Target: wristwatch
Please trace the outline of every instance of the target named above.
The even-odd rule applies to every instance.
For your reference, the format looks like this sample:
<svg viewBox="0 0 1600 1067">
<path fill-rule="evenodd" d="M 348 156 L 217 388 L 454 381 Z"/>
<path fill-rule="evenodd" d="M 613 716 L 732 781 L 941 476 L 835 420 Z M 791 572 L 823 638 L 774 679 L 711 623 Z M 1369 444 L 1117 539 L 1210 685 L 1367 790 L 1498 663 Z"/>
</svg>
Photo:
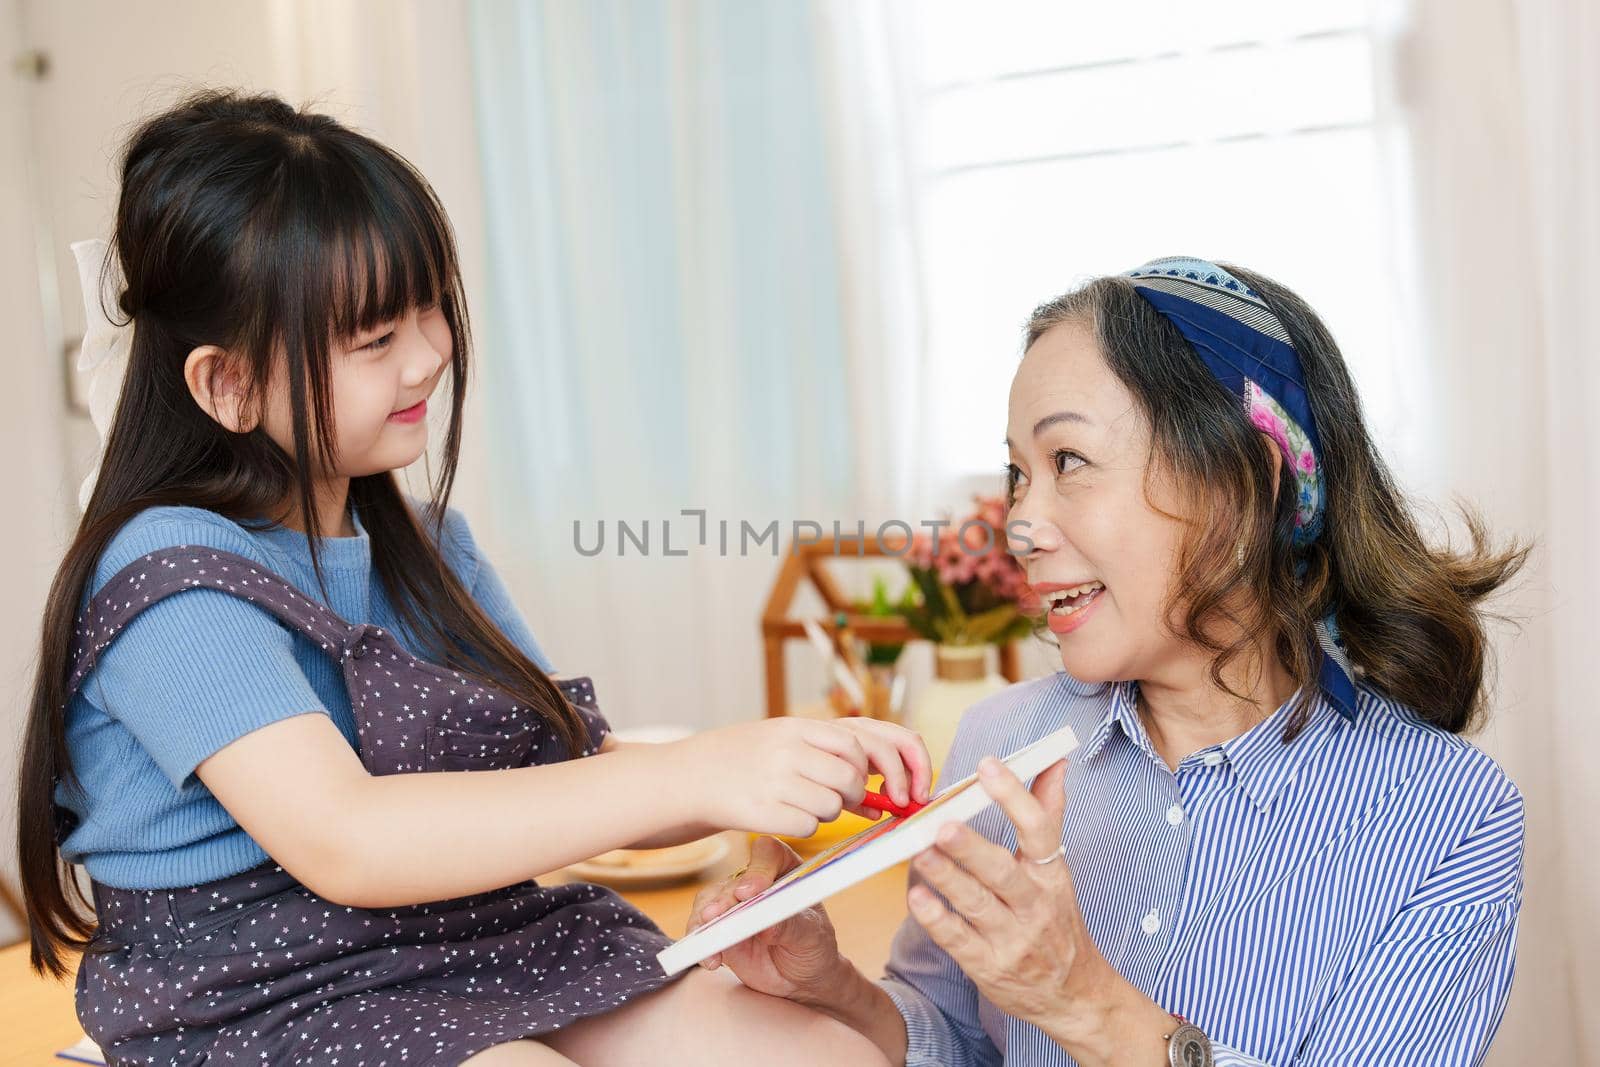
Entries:
<svg viewBox="0 0 1600 1067">
<path fill-rule="evenodd" d="M 1168 1045 L 1168 1060 L 1170 1067 L 1213 1067 L 1214 1061 L 1211 1043 L 1204 1033 L 1196 1026 L 1177 1013 L 1169 1013 L 1178 1025 L 1169 1033 L 1164 1035 Z"/>
</svg>

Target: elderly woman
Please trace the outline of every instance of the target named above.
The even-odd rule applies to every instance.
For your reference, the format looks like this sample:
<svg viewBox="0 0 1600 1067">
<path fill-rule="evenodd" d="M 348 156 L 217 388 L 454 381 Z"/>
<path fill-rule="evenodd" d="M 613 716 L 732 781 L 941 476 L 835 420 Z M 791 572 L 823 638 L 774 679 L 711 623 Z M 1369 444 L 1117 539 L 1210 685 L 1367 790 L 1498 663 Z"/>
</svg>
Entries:
<svg viewBox="0 0 1600 1067">
<path fill-rule="evenodd" d="M 1192 259 L 1161 259 L 1121 276 L 1099 278 L 1035 311 L 1010 393 L 1008 436 L 1012 542 L 1058 642 L 1064 673 L 1009 687 L 968 712 L 942 773 L 944 783 L 976 771 L 998 803 L 970 825 L 950 826 L 911 866 L 908 910 L 884 978 L 871 982 L 840 954 L 825 912 L 816 908 L 716 957 L 752 988 L 814 1006 L 868 1035 L 896 1065 L 1448 1065 L 1478 1063 L 1498 1025 L 1511 983 L 1522 880 L 1523 799 L 1494 761 L 1460 738 L 1483 714 L 1486 641 L 1478 605 L 1522 564 L 1527 549 L 1494 550 L 1470 515 L 1471 548 L 1457 553 L 1426 546 L 1369 437 L 1349 374 L 1325 326 L 1294 293 L 1253 272 Z M 696 901 L 696 923 L 757 892 L 797 861 L 778 841 L 759 839 L 748 870 Z M 1067 723 L 1082 745 L 1026 788 L 994 759 Z"/>
</svg>

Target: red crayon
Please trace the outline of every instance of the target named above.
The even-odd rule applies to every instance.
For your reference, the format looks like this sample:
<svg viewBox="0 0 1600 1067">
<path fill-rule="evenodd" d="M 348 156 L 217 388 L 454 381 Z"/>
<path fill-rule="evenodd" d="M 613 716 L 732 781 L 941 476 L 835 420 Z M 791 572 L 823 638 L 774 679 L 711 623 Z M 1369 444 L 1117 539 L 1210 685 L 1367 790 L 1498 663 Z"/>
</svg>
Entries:
<svg viewBox="0 0 1600 1067">
<path fill-rule="evenodd" d="M 863 797 L 863 806 L 884 812 L 896 817 L 906 817 L 913 814 L 926 805 L 921 802 L 911 800 L 904 806 L 897 804 L 886 796 L 880 793 L 869 791 Z"/>
</svg>

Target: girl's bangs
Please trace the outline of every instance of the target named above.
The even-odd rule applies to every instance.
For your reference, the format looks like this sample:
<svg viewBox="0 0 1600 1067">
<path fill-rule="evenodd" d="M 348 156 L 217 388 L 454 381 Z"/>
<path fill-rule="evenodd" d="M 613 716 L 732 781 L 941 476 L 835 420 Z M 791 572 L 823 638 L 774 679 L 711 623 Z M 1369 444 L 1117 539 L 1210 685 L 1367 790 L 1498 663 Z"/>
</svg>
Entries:
<svg viewBox="0 0 1600 1067">
<path fill-rule="evenodd" d="M 403 316 L 411 309 L 430 307 L 453 296 L 456 271 L 448 223 L 439 207 L 421 190 L 401 180 L 369 189 L 354 189 L 345 202 L 329 204 L 329 228 L 312 231 L 328 235 L 317 243 L 305 278 L 307 307 L 329 309 L 333 343 L 346 345 L 358 336 Z"/>
</svg>

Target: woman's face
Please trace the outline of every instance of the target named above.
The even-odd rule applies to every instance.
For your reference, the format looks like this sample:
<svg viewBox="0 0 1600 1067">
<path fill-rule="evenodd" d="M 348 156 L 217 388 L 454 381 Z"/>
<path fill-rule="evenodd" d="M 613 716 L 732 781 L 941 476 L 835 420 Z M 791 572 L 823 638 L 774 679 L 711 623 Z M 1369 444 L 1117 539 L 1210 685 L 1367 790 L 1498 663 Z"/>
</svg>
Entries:
<svg viewBox="0 0 1600 1067">
<path fill-rule="evenodd" d="M 453 345 L 450 327 L 438 305 L 424 309 L 412 309 L 405 316 L 360 335 L 347 346 L 336 347 L 331 354 L 331 398 L 338 459 L 335 468 L 323 476 L 357 477 L 403 468 L 416 460 L 427 446 L 427 402 L 451 360 Z M 292 419 L 284 364 L 280 361 L 275 368 L 262 421 L 263 428 L 288 454 L 294 454 Z"/>
<path fill-rule="evenodd" d="M 1045 602 L 1047 622 L 1059 641 L 1063 666 L 1073 677 L 1089 682 L 1156 678 L 1187 654 L 1164 612 L 1173 582 L 1185 527 L 1170 515 L 1181 514 L 1182 504 L 1168 477 L 1147 478 L 1151 437 L 1149 424 L 1131 394 L 1106 364 L 1089 323 L 1069 320 L 1047 330 L 1027 349 L 1010 390 L 1007 436 L 1015 488 L 1008 521 L 1031 587 Z M 1082 590 L 1052 607 L 1051 598 L 1067 590 Z M 1030 550 L 1016 534 L 1033 542 Z"/>
</svg>

